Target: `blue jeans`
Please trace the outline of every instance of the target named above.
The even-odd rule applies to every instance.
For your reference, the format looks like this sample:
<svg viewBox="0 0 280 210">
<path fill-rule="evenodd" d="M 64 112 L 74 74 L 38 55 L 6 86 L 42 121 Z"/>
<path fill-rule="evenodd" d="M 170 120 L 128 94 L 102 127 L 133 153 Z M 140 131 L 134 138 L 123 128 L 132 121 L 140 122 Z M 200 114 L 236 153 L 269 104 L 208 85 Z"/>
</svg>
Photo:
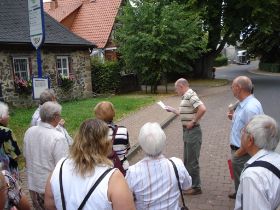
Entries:
<svg viewBox="0 0 280 210">
<path fill-rule="evenodd" d="M 196 127 L 193 127 L 195 128 L 189 130 L 185 128 L 183 128 L 183 132 L 184 150 L 184 164 L 187 170 L 192 178 L 192 188 L 201 188 L 200 172 L 199 161 L 200 152 L 202 141 L 202 134 L 200 126 Z"/>
</svg>

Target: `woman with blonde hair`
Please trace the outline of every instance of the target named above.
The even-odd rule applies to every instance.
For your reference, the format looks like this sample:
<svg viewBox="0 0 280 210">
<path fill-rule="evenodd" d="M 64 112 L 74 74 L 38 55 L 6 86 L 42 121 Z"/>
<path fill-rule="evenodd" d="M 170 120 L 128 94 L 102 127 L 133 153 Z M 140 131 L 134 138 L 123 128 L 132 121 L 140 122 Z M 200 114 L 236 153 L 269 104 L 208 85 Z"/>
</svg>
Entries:
<svg viewBox="0 0 280 210">
<path fill-rule="evenodd" d="M 102 210 L 124 210 L 122 209 L 131 210 L 135 209 L 132 195 L 125 180 L 120 171 L 116 169 L 112 169 L 112 162 L 106 157 L 111 150 L 111 142 L 108 138 L 108 127 L 103 121 L 96 119 L 89 119 L 82 123 L 77 134 L 74 139 L 73 145 L 70 147 L 69 158 L 64 158 L 59 161 L 52 174 L 47 182 L 45 194 L 45 205 L 46 209 L 57 209 L 78 210 L 76 209 L 91 210 L 95 209 Z"/>
<path fill-rule="evenodd" d="M 106 122 L 109 128 L 109 135 L 112 140 L 113 146 L 113 150 L 117 155 L 120 161 L 125 175 L 125 171 L 128 169 L 129 165 L 128 161 L 126 156 L 130 148 L 129 137 L 128 133 L 127 128 L 123 126 L 119 126 L 114 123 L 113 120 L 115 116 L 115 111 L 114 107 L 112 103 L 107 101 L 104 101 L 99 103 L 95 106 L 94 111 L 95 117 Z M 111 153 L 112 154 L 108 157 L 111 158 L 113 154 Z"/>
</svg>

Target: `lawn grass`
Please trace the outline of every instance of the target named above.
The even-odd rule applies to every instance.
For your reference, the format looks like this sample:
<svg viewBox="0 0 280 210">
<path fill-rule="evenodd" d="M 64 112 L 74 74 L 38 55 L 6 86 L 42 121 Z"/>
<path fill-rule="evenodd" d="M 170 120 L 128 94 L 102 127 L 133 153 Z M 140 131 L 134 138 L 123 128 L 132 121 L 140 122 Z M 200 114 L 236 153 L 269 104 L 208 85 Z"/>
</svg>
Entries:
<svg viewBox="0 0 280 210">
<path fill-rule="evenodd" d="M 142 108 L 147 105 L 154 103 L 157 99 L 157 95 L 140 94 L 142 95 L 122 95 L 107 97 L 101 97 L 82 100 L 73 101 L 65 102 L 61 103 L 62 107 L 62 117 L 66 122 L 65 127 L 72 137 L 78 129 L 80 124 L 86 119 L 93 117 L 93 109 L 98 102 L 105 101 L 109 101 L 113 103 L 116 109 L 116 113 L 115 122 L 126 116 L 130 113 L 134 112 Z M 12 129 L 20 147 L 22 148 L 23 143 L 23 139 L 25 131 L 29 128 L 31 119 L 33 114 L 37 107 L 32 108 L 16 108 L 10 109 L 10 121 L 8 127 Z"/>
</svg>

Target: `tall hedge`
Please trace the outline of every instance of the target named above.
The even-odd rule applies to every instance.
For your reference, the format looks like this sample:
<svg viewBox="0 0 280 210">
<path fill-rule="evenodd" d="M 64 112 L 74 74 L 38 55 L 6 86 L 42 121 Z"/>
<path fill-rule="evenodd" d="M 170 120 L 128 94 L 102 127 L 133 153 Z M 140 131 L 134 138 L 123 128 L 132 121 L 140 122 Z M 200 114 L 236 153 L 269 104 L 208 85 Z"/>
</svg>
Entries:
<svg viewBox="0 0 280 210">
<path fill-rule="evenodd" d="M 118 62 L 116 61 L 106 61 L 103 63 L 97 59 L 92 59 L 91 62 L 92 85 L 92 89 L 94 93 L 115 93 L 118 91 L 120 84 L 120 66 Z"/>
<path fill-rule="evenodd" d="M 280 73 L 280 64 L 278 63 L 264 63 L 260 62 L 259 65 L 259 69 L 264 71 L 273 72 Z"/>
<path fill-rule="evenodd" d="M 228 60 L 227 57 L 221 55 L 217 57 L 214 61 L 214 66 L 217 67 L 222 66 L 226 66 L 228 64 Z"/>
</svg>

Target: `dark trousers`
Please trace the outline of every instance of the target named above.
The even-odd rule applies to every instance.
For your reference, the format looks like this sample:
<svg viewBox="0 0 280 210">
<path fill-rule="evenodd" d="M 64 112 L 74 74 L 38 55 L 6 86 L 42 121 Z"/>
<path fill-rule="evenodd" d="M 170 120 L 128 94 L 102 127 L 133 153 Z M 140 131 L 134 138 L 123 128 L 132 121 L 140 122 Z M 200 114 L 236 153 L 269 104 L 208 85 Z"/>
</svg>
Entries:
<svg viewBox="0 0 280 210">
<path fill-rule="evenodd" d="M 252 157 L 248 154 L 244 155 L 245 156 L 237 157 L 234 155 L 235 151 L 236 150 L 231 150 L 232 160 L 232 164 L 234 177 L 235 191 L 236 192 L 237 192 L 240 182 L 240 177 L 241 173 L 244 168 L 244 164 Z"/>
<path fill-rule="evenodd" d="M 192 188 L 201 188 L 200 172 L 199 161 L 200 152 L 202 141 L 202 134 L 200 126 L 196 127 L 192 128 L 194 129 L 189 130 L 183 127 L 183 131 L 184 151 L 184 164 L 187 170 L 192 178 Z"/>
</svg>

